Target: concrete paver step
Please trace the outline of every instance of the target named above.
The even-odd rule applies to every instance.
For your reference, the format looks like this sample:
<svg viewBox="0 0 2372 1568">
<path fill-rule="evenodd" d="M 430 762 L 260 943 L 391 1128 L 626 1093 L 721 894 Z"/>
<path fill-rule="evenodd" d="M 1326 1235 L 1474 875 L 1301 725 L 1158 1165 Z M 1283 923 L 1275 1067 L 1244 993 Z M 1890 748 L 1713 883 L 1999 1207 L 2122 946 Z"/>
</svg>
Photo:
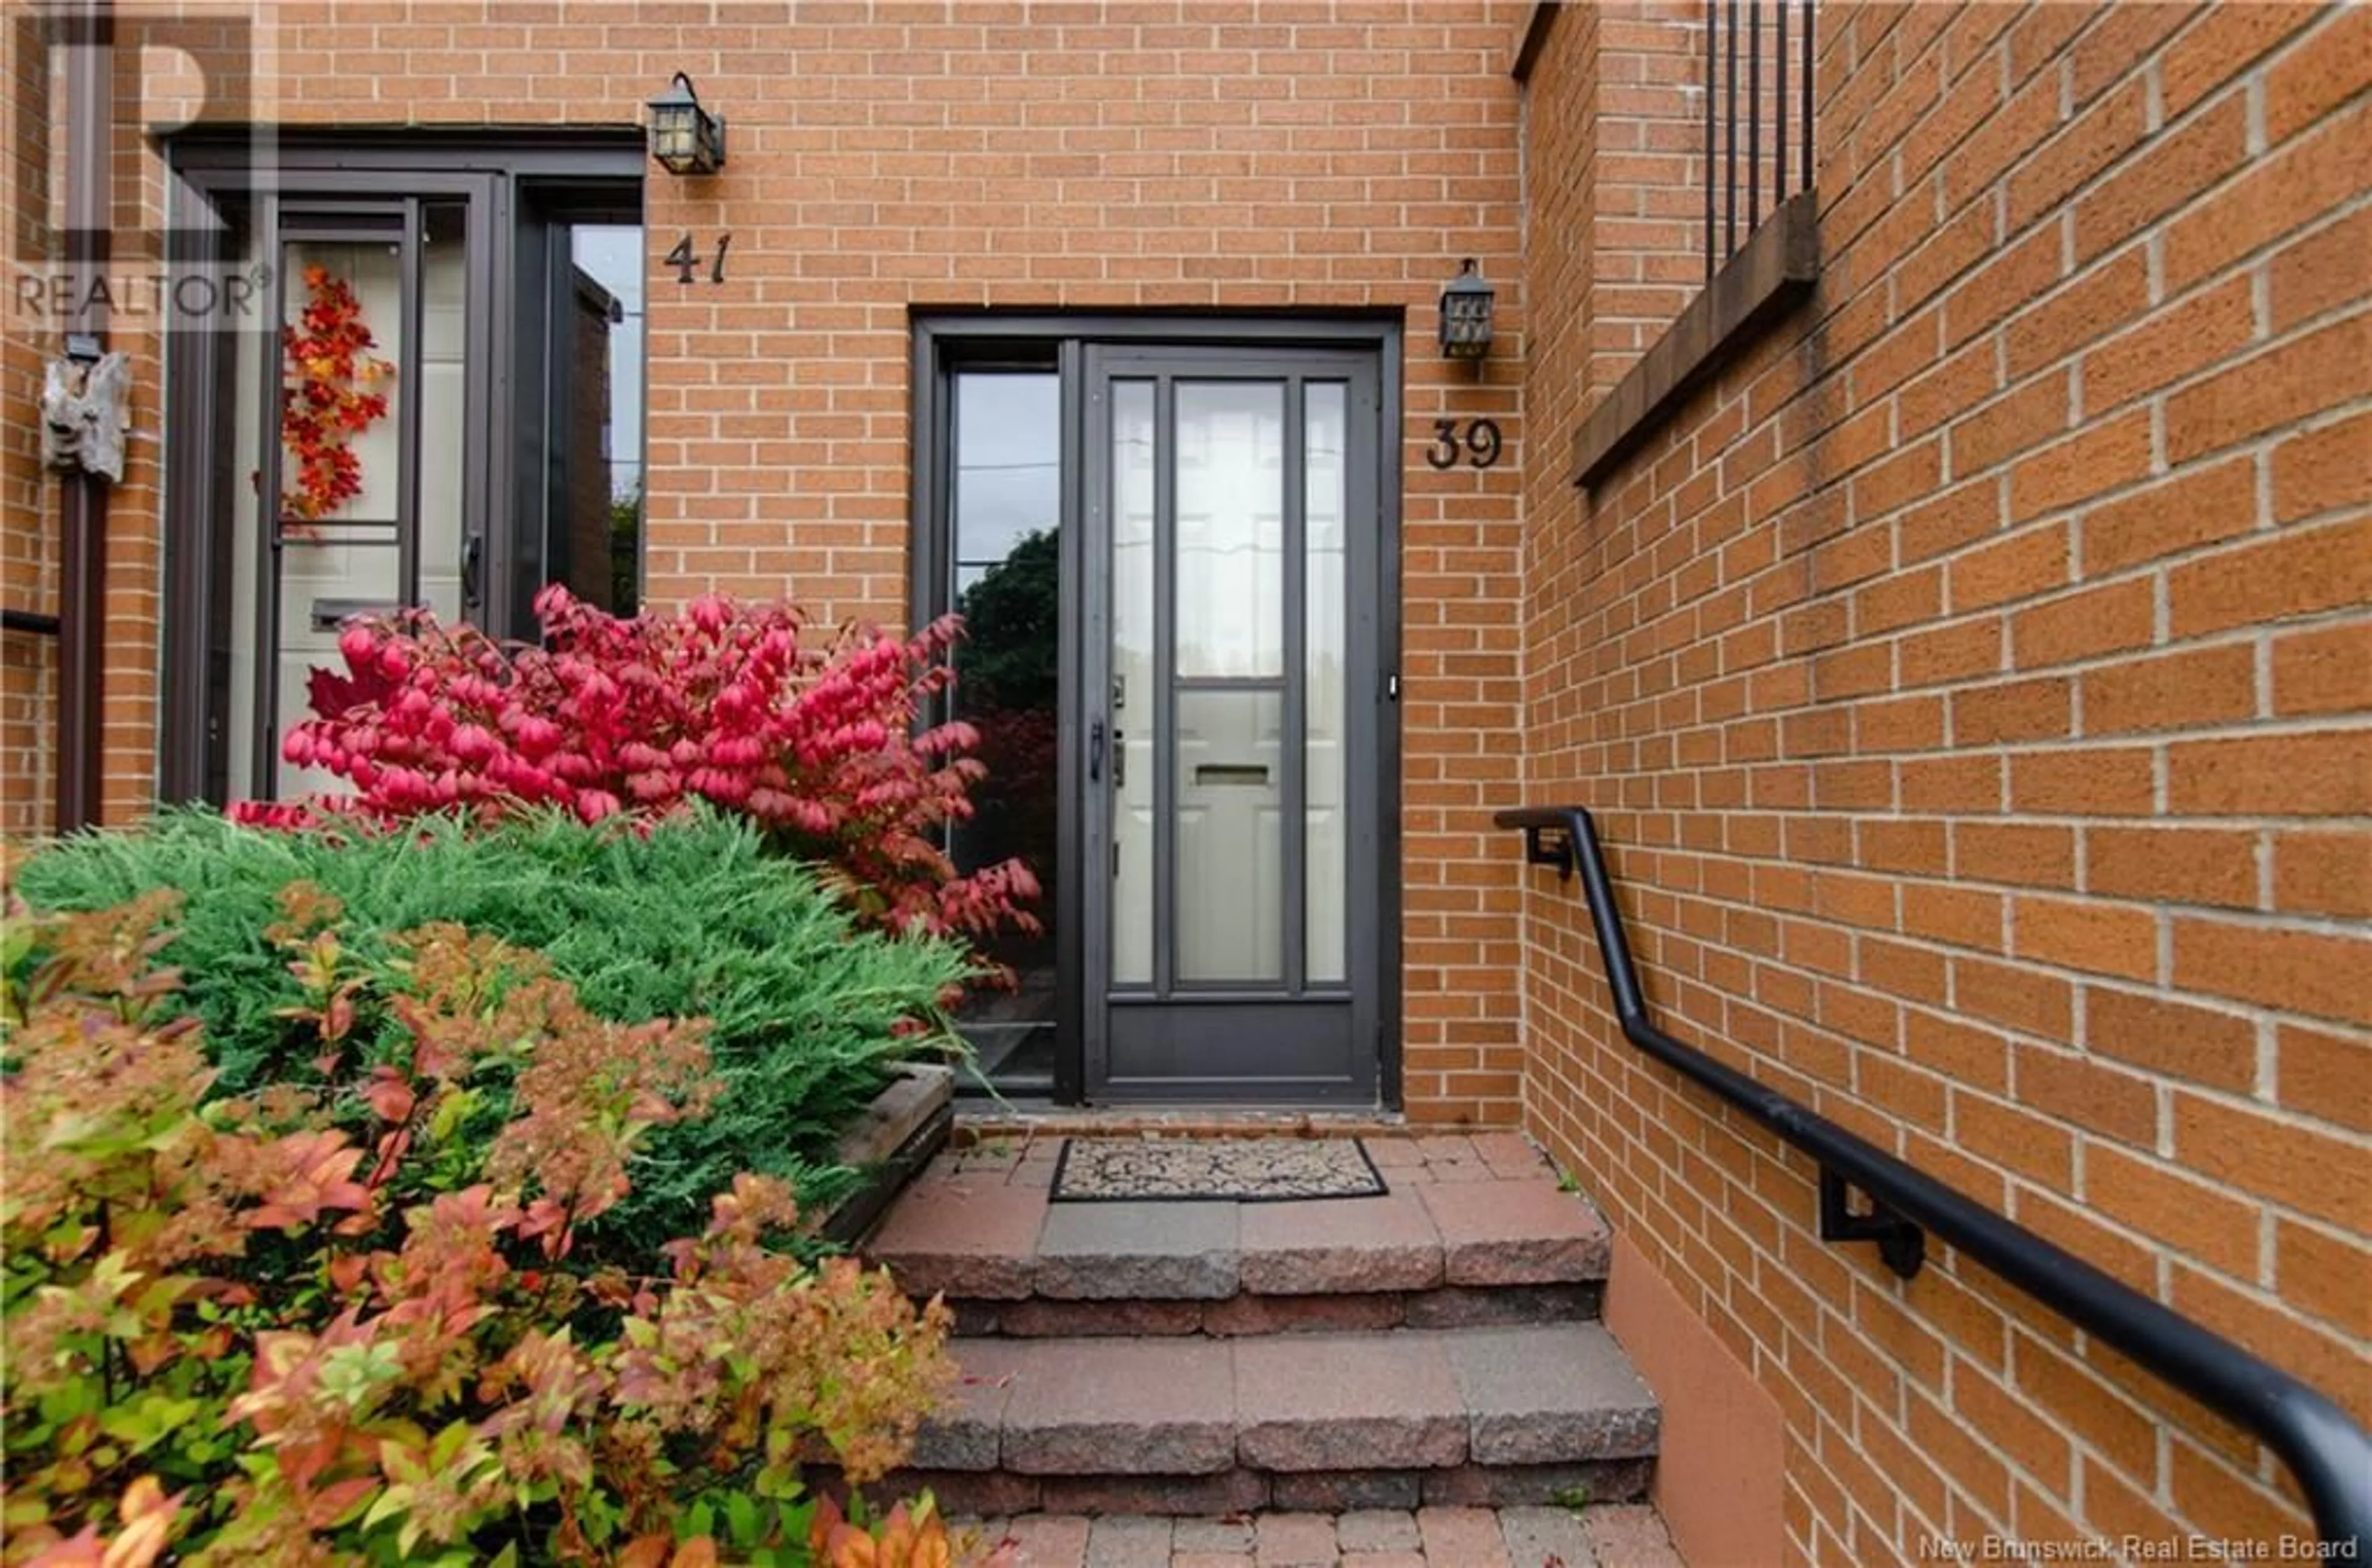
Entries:
<svg viewBox="0 0 2372 1568">
<path fill-rule="evenodd" d="M 924 1426 L 913 1464 L 925 1471 L 1003 1471 L 1016 1476 L 1224 1478 L 1235 1473 L 1426 1472 L 1495 1467 L 1542 1467 L 1641 1458 L 1653 1454 L 1660 1424 L 1657 1403 L 1612 1338 L 1594 1322 L 1496 1329 L 1421 1330 L 1233 1341 L 1160 1338 L 961 1340 L 953 1349 L 964 1374 L 959 1390 Z"/>
<path fill-rule="evenodd" d="M 1597 1317 L 1611 1251 L 1607 1225 L 1519 1135 L 1371 1136 L 1367 1151 L 1390 1188 L 1382 1197 L 1307 1202 L 1048 1202 L 1060 1139 L 972 1145 L 946 1152 L 905 1191 L 863 1251 L 914 1295 L 944 1295 L 956 1309 L 961 1383 L 923 1429 L 910 1468 L 882 1481 L 884 1497 L 931 1490 L 948 1512 L 1008 1522 L 1036 1563 L 1362 1562 L 1369 1564 L 1590 1563 L 1593 1548 L 1572 1531 L 1572 1504 L 1632 1504 L 1645 1497 L 1660 1429 L 1658 1406 Z"/>
<path fill-rule="evenodd" d="M 1610 1235 L 1593 1208 L 1561 1186 L 1540 1155 L 1510 1133 L 1370 1142 L 1391 1189 L 1383 1197 L 1262 1203 L 1185 1202 L 1049 1203 L 1052 1156 L 971 1149 L 944 1154 L 903 1194 L 863 1250 L 915 1295 L 943 1295 L 957 1305 L 959 1333 L 1020 1336 L 1110 1334 L 1214 1335 L 1520 1324 L 1594 1317 L 1610 1259 Z"/>
</svg>

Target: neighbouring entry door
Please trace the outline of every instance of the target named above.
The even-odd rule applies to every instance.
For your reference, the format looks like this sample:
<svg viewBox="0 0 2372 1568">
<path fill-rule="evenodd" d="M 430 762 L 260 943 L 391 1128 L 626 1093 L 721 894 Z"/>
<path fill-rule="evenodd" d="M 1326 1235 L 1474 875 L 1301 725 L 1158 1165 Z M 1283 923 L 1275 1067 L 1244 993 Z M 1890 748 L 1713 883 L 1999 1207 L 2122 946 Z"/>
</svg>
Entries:
<svg viewBox="0 0 2372 1568">
<path fill-rule="evenodd" d="M 1373 1103 L 1379 1053 L 1382 741 L 1388 709 L 1380 660 L 1379 388 L 1376 355 L 1362 350 L 1088 345 L 1085 359 L 1080 606 L 1084 633 L 1074 717 L 1085 752 L 1080 855 L 1086 1087 L 1090 1098 Z"/>
</svg>

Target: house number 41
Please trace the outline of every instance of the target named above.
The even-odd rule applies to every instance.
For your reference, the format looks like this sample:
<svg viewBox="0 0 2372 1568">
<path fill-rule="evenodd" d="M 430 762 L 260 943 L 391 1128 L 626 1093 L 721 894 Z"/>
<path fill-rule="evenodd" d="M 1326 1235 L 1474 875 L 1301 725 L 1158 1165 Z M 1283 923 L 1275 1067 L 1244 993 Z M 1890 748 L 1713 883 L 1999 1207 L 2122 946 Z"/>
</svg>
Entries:
<svg viewBox="0 0 2372 1568">
<path fill-rule="evenodd" d="M 1427 463 L 1436 470 L 1447 470 L 1457 465 L 1462 457 L 1475 469 L 1486 469 L 1494 465 L 1501 456 L 1503 446 L 1501 430 L 1494 421 L 1485 418 L 1463 422 L 1450 418 L 1435 421 L 1436 438 L 1427 448 Z"/>
<path fill-rule="evenodd" d="M 664 259 L 664 262 L 678 269 L 678 284 L 691 285 L 702 261 L 691 235 L 686 232 Z M 725 280 L 727 254 L 732 242 L 732 236 L 728 233 L 720 237 L 709 269 L 708 283 L 720 285 Z"/>
</svg>

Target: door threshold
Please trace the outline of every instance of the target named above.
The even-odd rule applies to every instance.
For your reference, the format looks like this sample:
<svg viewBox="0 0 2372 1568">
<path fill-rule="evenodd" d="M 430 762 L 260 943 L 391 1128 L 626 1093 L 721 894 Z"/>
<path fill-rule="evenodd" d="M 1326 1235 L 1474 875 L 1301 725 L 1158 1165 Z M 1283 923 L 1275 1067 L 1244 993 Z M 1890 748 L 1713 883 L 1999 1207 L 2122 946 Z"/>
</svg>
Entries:
<svg viewBox="0 0 2372 1568">
<path fill-rule="evenodd" d="M 1401 1134 L 1410 1130 L 1403 1113 L 1378 1109 L 1298 1109 L 1224 1104 L 1084 1107 L 1009 1101 L 1005 1105 L 959 1104 L 951 1142 L 958 1145 L 995 1138 L 1149 1135 L 1184 1137 L 1344 1137 Z"/>
</svg>

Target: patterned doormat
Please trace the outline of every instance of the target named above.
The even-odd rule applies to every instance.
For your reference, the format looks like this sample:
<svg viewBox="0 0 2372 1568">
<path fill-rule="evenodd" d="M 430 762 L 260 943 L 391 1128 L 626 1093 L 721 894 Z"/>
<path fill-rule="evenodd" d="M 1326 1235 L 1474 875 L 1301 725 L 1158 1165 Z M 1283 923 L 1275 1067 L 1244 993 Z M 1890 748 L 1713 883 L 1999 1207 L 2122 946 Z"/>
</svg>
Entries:
<svg viewBox="0 0 2372 1568">
<path fill-rule="evenodd" d="M 1250 1202 L 1382 1196 L 1387 1186 L 1360 1140 L 1273 1137 L 1203 1139 L 1068 1138 L 1059 1156 L 1050 1200 L 1054 1202 L 1225 1201 Z"/>
</svg>

